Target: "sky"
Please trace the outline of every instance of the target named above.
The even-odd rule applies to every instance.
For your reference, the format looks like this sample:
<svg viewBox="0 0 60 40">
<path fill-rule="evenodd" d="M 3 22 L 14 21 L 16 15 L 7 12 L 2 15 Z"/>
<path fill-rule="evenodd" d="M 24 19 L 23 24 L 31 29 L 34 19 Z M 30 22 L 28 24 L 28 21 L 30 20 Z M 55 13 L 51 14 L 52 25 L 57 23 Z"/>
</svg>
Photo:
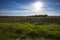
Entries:
<svg viewBox="0 0 60 40">
<path fill-rule="evenodd" d="M 0 0 L 0 16 L 22 16 L 35 15 L 45 15 L 46 14 L 50 16 L 60 16 L 60 0 Z"/>
</svg>

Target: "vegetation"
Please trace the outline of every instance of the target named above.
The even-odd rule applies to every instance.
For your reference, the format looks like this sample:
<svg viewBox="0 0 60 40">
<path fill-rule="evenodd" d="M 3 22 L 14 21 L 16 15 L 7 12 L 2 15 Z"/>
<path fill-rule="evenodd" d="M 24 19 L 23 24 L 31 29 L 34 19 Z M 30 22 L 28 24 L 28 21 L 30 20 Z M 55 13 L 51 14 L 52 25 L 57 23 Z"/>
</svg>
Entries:
<svg viewBox="0 0 60 40">
<path fill-rule="evenodd" d="M 60 18 L 59 20 L 60 17 L 0 17 L 0 40 L 60 40 Z M 4 19 L 5 19 L 5 20 L 4 21 Z M 7 20 L 8 19 L 10 20 Z M 14 20 L 14 21 L 13 22 L 13 20 Z"/>
<path fill-rule="evenodd" d="M 30 23 L 34 23 L 43 24 L 48 23 L 46 24 L 51 23 L 53 23 L 60 24 L 60 16 L 54 16 L 56 17 L 52 16 L 48 17 L 50 16 L 46 17 L 37 17 L 29 16 L 31 17 L 27 16 L 29 17 L 23 16 L 0 16 L 0 23 L 27 23 L 25 22 Z"/>
</svg>

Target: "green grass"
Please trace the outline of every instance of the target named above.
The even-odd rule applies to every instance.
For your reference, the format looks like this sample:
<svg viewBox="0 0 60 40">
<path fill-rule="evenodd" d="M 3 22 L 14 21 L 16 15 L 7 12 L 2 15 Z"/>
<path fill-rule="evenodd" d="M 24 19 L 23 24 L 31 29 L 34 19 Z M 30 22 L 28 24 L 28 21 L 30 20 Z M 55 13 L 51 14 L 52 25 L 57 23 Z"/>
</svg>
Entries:
<svg viewBox="0 0 60 40">
<path fill-rule="evenodd" d="M 54 24 L 52 23 L 40 25 L 35 25 L 33 22 L 32 24 L 28 23 L 0 23 L 0 40 L 60 40 L 60 25 L 58 24 Z"/>
</svg>

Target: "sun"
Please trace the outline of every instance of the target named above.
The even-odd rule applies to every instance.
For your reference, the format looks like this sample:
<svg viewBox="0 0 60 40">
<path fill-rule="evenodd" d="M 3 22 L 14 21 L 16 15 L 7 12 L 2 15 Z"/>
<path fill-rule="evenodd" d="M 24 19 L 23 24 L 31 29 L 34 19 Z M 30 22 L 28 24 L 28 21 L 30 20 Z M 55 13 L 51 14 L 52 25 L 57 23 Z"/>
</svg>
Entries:
<svg viewBox="0 0 60 40">
<path fill-rule="evenodd" d="M 42 2 L 38 1 L 39 2 L 34 2 L 32 6 L 33 7 L 33 11 L 37 11 L 37 12 L 43 9 L 41 8 L 44 6 Z"/>
</svg>

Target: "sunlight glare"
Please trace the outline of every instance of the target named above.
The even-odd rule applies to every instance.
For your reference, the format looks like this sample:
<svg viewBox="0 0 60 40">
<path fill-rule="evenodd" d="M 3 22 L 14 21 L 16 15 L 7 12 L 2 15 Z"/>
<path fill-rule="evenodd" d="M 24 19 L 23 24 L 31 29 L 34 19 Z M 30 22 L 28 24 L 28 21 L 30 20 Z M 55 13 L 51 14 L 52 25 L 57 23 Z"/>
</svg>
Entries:
<svg viewBox="0 0 60 40">
<path fill-rule="evenodd" d="M 37 11 L 37 12 L 43 9 L 41 8 L 44 6 L 43 3 L 38 1 L 38 2 L 33 3 L 32 7 L 33 5 L 33 11 Z"/>
</svg>

